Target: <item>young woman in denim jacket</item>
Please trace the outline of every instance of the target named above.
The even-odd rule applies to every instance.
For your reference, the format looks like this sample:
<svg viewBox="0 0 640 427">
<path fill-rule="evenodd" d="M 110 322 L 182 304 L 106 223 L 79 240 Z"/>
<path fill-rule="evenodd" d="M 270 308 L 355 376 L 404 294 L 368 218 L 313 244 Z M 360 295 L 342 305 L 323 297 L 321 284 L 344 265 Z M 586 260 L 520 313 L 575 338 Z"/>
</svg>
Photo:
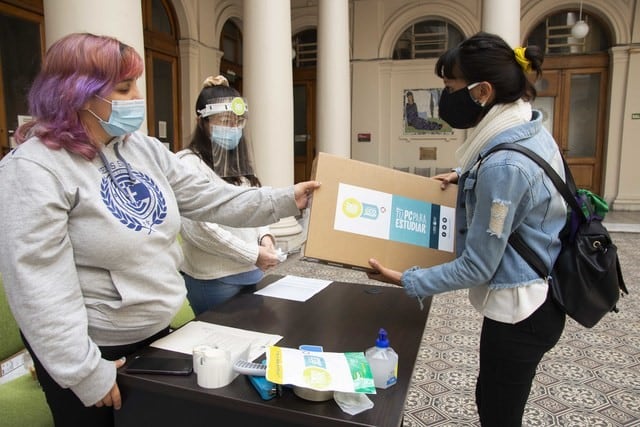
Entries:
<svg viewBox="0 0 640 427">
<path fill-rule="evenodd" d="M 495 145 L 506 142 L 517 143 L 533 150 L 549 162 L 560 175 L 564 176 L 561 155 L 553 138 L 543 126 L 541 113 L 530 108 L 537 92 L 526 76 L 531 71 L 541 75 L 542 52 L 535 46 L 512 49 L 500 37 L 485 33 L 479 33 L 441 55 L 436 65 L 436 74 L 443 79 L 445 86 L 439 105 L 440 116 L 454 128 L 469 129 L 466 139 L 455 154 L 460 166 L 453 173 L 437 176 L 444 188 L 450 183 L 458 183 L 458 196 L 456 226 L 456 260 L 426 269 L 415 266 L 403 272 L 390 270 L 371 258 L 370 264 L 376 272 L 369 277 L 403 286 L 408 295 L 420 298 L 448 291 L 468 288 L 470 302 L 484 316 L 480 344 L 480 367 L 476 387 L 476 402 L 482 426 L 520 426 L 536 369 L 543 355 L 556 344 L 564 328 L 565 316 L 551 298 L 548 285 L 508 243 L 509 235 L 517 229 L 527 243 L 550 268 L 560 250 L 559 233 L 565 223 L 566 207 L 554 186 L 540 167 L 524 155 L 513 151 L 499 151 L 478 162 L 479 158 Z"/>
</svg>

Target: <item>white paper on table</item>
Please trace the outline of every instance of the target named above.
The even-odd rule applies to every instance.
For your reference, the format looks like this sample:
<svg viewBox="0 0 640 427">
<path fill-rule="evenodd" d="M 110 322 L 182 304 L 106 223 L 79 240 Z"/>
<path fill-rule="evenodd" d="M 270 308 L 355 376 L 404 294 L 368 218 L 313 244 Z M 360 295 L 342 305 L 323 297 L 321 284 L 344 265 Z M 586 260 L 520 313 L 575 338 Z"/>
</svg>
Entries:
<svg viewBox="0 0 640 427">
<path fill-rule="evenodd" d="M 288 275 L 255 292 L 256 295 L 260 295 L 285 299 L 303 302 L 307 300 L 328 286 L 333 281 L 316 279 Z"/>
<path fill-rule="evenodd" d="M 363 352 L 337 353 L 308 351 L 272 346 L 267 350 L 267 368 L 266 379 L 277 384 L 289 384 L 320 391 L 332 391 L 353 392 L 375 394 L 376 392 L 370 367 Z"/>
<path fill-rule="evenodd" d="M 281 340 L 282 336 L 234 328 L 201 321 L 191 321 L 170 334 L 153 342 L 150 346 L 192 355 L 193 347 L 200 345 L 208 345 L 229 350 L 232 354 L 241 353 L 248 348 L 248 360 L 252 361 L 262 354 L 270 346 Z"/>
</svg>

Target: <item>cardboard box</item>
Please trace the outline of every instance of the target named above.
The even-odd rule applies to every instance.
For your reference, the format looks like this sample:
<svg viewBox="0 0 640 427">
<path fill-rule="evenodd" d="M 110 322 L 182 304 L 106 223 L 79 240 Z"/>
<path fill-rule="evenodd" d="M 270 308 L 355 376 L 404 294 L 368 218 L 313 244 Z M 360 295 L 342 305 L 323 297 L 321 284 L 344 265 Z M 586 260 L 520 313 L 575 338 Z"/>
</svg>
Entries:
<svg viewBox="0 0 640 427">
<path fill-rule="evenodd" d="M 457 185 L 450 185 L 444 192 L 440 187 L 440 182 L 432 179 L 371 164 L 322 153 L 314 161 L 312 177 L 323 184 L 313 195 L 308 225 L 308 234 L 303 255 L 304 259 L 363 270 L 371 270 L 367 260 L 374 257 L 387 267 L 401 271 L 415 265 L 425 267 L 441 264 L 454 259 L 455 204 L 457 195 Z"/>
</svg>

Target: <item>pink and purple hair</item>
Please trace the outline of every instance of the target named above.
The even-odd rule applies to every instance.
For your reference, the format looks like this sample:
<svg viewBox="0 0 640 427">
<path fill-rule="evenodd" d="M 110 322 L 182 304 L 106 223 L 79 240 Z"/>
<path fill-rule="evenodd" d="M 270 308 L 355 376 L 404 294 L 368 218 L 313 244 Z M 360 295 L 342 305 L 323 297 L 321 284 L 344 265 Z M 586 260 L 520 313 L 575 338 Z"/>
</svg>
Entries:
<svg viewBox="0 0 640 427">
<path fill-rule="evenodd" d="M 40 71 L 33 83 L 28 96 L 29 110 L 34 120 L 20 127 L 16 133 L 16 142 L 21 143 L 33 136 L 37 137 L 48 147 L 52 149 L 64 148 L 70 152 L 78 154 L 90 160 L 94 158 L 98 149 L 92 144 L 80 119 L 78 113 L 94 95 L 108 96 L 119 82 L 130 79 L 136 79 L 142 75 L 144 64 L 140 55 L 131 47 L 111 37 L 94 35 L 87 33 L 75 33 L 66 36 L 55 42 L 47 51 Z"/>
</svg>

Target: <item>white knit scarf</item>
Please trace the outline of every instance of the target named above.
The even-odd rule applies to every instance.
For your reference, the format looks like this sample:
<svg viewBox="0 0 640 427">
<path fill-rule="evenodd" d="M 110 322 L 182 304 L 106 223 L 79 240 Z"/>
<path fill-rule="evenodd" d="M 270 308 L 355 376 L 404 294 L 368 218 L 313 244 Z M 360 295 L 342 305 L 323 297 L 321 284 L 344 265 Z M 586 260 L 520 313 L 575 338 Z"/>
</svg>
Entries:
<svg viewBox="0 0 640 427">
<path fill-rule="evenodd" d="M 498 104 L 492 107 L 475 128 L 471 129 L 464 143 L 457 149 L 455 154 L 458 164 L 462 169 L 462 173 L 467 171 L 477 162 L 479 153 L 482 149 L 490 140 L 503 131 L 509 128 L 526 123 L 531 120 L 532 114 L 532 108 L 530 103 L 520 99 L 515 102 L 507 104 Z"/>
</svg>

